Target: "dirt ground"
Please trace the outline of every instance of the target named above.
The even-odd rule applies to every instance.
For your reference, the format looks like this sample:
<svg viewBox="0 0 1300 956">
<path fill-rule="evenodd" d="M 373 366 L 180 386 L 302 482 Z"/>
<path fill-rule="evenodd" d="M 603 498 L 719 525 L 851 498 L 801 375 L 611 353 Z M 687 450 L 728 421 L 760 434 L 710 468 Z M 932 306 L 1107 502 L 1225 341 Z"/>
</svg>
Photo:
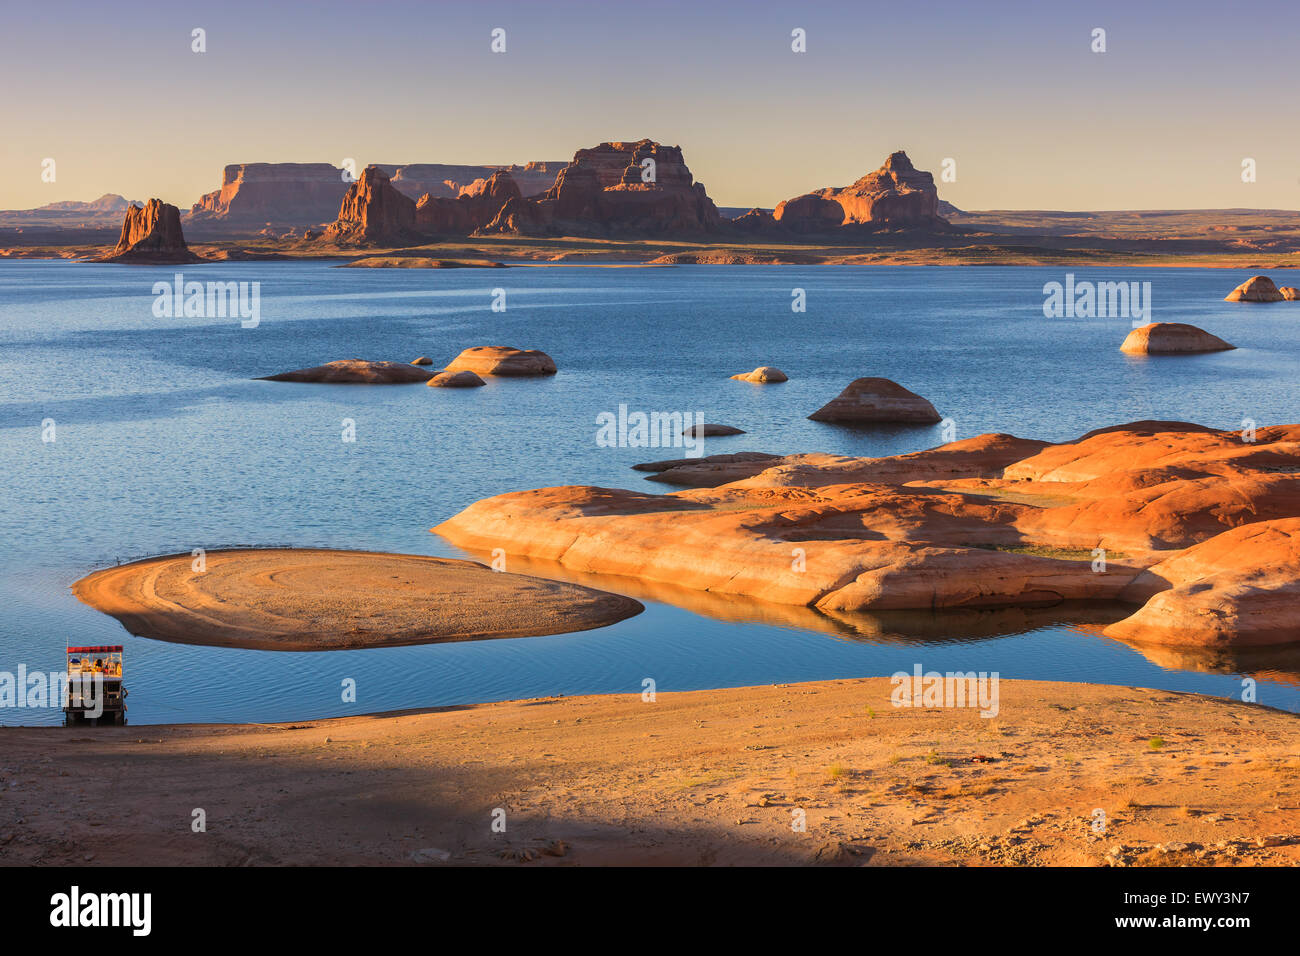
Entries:
<svg viewBox="0 0 1300 956">
<path fill-rule="evenodd" d="M 998 716 L 984 719 L 975 709 L 893 707 L 889 678 L 674 693 L 541 699 L 277 725 L 207 725 L 0 729 L 0 864 L 691 865 L 697 864 L 998 865 L 1300 865 L 1300 716 L 1224 699 L 1122 687 L 1002 680 Z M 195 810 L 203 810 L 207 830 L 195 830 Z"/>
</svg>

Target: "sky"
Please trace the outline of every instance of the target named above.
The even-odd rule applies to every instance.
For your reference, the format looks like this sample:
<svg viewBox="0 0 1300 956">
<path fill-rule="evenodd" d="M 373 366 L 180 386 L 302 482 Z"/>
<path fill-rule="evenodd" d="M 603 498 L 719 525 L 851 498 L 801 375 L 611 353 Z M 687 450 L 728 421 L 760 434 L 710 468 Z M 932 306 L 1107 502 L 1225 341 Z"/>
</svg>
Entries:
<svg viewBox="0 0 1300 956">
<path fill-rule="evenodd" d="M 339 2 L 91 0 L 11 3 L 0 28 L 3 145 L 0 149 L 0 208 L 14 209 L 116 193 L 141 201 L 155 196 L 185 209 L 219 184 L 225 164 L 246 162 L 507 163 L 570 159 L 577 149 L 612 140 L 650 139 L 682 147 L 687 164 L 719 206 L 768 206 L 819 187 L 850 184 L 899 148 L 938 178 L 946 159 L 957 178 L 938 184 L 940 196 L 964 209 L 1300 208 L 1300 130 L 1294 112 L 1300 3 L 1260 0 L 1237 12 L 1215 2 L 1017 0 L 801 2 L 680 0 L 561 2 L 362 0 Z M 806 30 L 806 53 L 790 49 L 795 28 Z M 505 53 L 492 52 L 492 30 L 505 30 Z M 1255 160 L 1256 181 L 1242 183 L 1242 162 Z M 206 52 L 192 51 L 195 28 L 205 30 Z M 1092 51 L 1097 28 L 1105 30 L 1106 52 Z M 54 159 L 54 182 L 43 181 L 46 159 Z"/>
</svg>

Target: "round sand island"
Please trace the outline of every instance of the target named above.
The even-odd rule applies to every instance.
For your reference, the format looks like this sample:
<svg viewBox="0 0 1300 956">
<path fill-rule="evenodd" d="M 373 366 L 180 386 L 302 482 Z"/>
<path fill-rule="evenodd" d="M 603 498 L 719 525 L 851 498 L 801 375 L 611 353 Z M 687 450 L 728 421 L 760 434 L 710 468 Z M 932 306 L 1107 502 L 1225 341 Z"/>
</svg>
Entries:
<svg viewBox="0 0 1300 956">
<path fill-rule="evenodd" d="M 196 571 L 191 553 L 147 559 L 94 572 L 71 586 L 77 599 L 116 618 L 132 634 L 171 642 L 268 650 L 319 651 L 557 634 L 601 627 L 641 613 L 644 605 L 630 598 L 577 585 L 524 575 L 496 572 L 477 562 L 412 555 L 317 549 L 244 549 L 207 552 L 204 571 Z"/>
</svg>

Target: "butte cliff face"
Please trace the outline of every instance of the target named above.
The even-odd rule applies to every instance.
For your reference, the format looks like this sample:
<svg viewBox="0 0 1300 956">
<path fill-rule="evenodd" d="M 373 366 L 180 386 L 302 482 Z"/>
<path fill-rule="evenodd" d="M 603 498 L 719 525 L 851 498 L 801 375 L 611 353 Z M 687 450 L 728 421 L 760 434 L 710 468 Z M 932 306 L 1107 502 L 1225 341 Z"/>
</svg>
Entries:
<svg viewBox="0 0 1300 956">
<path fill-rule="evenodd" d="M 701 234 L 715 231 L 721 222 L 717 208 L 685 164 L 680 147 L 669 147 L 645 139 L 635 142 L 610 142 L 576 152 L 574 160 L 561 170 L 553 186 L 537 198 L 510 200 L 484 231 L 494 233 L 559 234 L 615 236 Z"/>
<path fill-rule="evenodd" d="M 379 166 L 368 166 L 356 181 L 350 185 L 339 207 L 336 221 L 326 228 L 324 241 L 347 245 L 403 245 L 419 239 L 416 229 L 416 202 L 394 188 L 387 173 Z"/>
<path fill-rule="evenodd" d="M 939 202 L 932 173 L 916 170 L 904 151 L 898 151 L 889 156 L 882 167 L 846 187 L 830 187 L 784 201 L 777 206 L 773 217 L 783 228 L 796 232 L 822 232 L 853 226 L 874 229 L 941 229 L 949 225 L 938 213 Z"/>
<path fill-rule="evenodd" d="M 127 207 L 119 241 L 112 251 L 100 261 L 131 263 L 184 263 L 200 261 L 199 257 L 190 252 L 183 237 L 179 209 L 158 199 L 151 199 L 144 207 L 132 205 Z"/>
<path fill-rule="evenodd" d="M 505 171 L 498 171 L 485 180 L 477 180 L 464 190 L 455 198 L 440 198 L 427 193 L 421 197 L 416 207 L 415 225 L 420 232 L 432 235 L 467 235 L 491 223 L 507 203 L 521 199 L 521 192 L 512 175 Z"/>
</svg>

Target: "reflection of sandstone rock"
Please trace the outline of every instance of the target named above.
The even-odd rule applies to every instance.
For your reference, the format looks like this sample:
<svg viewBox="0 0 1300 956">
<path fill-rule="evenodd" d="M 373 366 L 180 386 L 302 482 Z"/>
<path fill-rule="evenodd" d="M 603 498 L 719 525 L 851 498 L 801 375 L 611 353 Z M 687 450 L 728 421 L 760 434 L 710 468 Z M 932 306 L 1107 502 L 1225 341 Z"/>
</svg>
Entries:
<svg viewBox="0 0 1300 956">
<path fill-rule="evenodd" d="M 1135 578 L 1123 597 L 1147 603 L 1133 615 L 1106 628 L 1106 635 L 1129 641 L 1164 645 L 1259 646 L 1300 642 L 1300 517 L 1252 523 L 1230 529 L 1157 564 Z"/>
<path fill-rule="evenodd" d="M 545 353 L 537 350 L 521 350 L 513 347 L 495 346 L 465 348 L 447 367 L 447 371 L 467 370 L 480 375 L 507 376 L 536 376 L 556 374 L 557 370 L 553 359 Z"/>
<path fill-rule="evenodd" d="M 1300 300 L 1300 288 L 1288 286 L 1283 286 L 1278 289 L 1284 300 L 1291 301 Z"/>
<path fill-rule="evenodd" d="M 1262 302 L 1283 301 L 1283 296 L 1269 277 L 1260 275 L 1253 277 L 1237 287 L 1225 297 L 1225 301 Z"/>
<path fill-rule="evenodd" d="M 453 199 L 437 198 L 427 194 L 421 197 L 416 207 L 415 223 L 420 231 L 431 234 L 467 235 L 491 223 L 507 202 L 521 197 L 520 190 L 509 173 L 499 171 L 486 180 L 478 180 L 472 189 Z"/>
<path fill-rule="evenodd" d="M 938 423 L 941 418 L 930 402 L 889 379 L 868 377 L 855 380 L 838 396 L 822 408 L 807 417 L 811 420 L 834 423 Z"/>
<path fill-rule="evenodd" d="M 867 610 L 1049 606 L 1067 601 L 1159 601 L 1133 619 L 1134 632 L 1114 631 L 1127 640 L 1153 626 L 1153 640 L 1199 645 L 1283 640 L 1282 623 L 1300 613 L 1300 507 L 1300 425 L 1261 428 L 1249 444 L 1233 433 L 1182 423 L 1141 422 L 1099 430 L 1059 446 L 991 434 L 910 455 L 877 460 L 811 455 L 785 456 L 758 474 L 729 484 L 659 496 L 584 486 L 517 492 L 478 502 L 435 529 L 463 547 L 486 550 L 497 548 L 593 573 L 626 575 L 691 588 L 815 607 L 827 613 Z M 789 554 L 795 546 L 803 551 L 802 569 L 793 569 Z"/>
<path fill-rule="evenodd" d="M 152 199 L 143 207 L 132 205 L 127 207 L 119 240 L 115 248 L 102 260 L 129 263 L 184 263 L 202 261 L 189 251 L 183 236 L 178 208 L 157 199 Z"/>
<path fill-rule="evenodd" d="M 321 366 L 302 369 L 264 377 L 260 380 L 286 382 L 340 384 L 403 384 L 427 381 L 434 373 L 410 364 L 383 361 L 379 362 L 352 359 L 335 361 Z"/>
<path fill-rule="evenodd" d="M 720 221 L 718 210 L 700 183 L 695 183 L 678 147 L 667 147 L 647 139 L 634 142 L 612 142 L 576 152 L 573 162 L 560 171 L 553 187 L 534 199 L 509 200 L 483 231 L 490 233 L 529 233 L 617 235 L 690 234 L 716 231 Z"/>
<path fill-rule="evenodd" d="M 325 230 L 325 240 L 346 244 L 366 244 L 399 245 L 415 240 L 416 203 L 393 188 L 386 173 L 376 166 L 369 166 L 349 188 L 342 201 L 337 220 Z"/>
<path fill-rule="evenodd" d="M 777 383 L 789 381 L 787 375 L 779 368 L 768 366 L 760 366 L 750 372 L 731 376 L 732 379 L 756 383 Z"/>
<path fill-rule="evenodd" d="M 1221 339 L 1194 326 L 1181 323 L 1158 322 L 1134 329 L 1129 333 L 1121 347 L 1121 351 L 1132 354 L 1166 354 L 1208 352 L 1231 350 L 1235 347 Z"/>
<path fill-rule="evenodd" d="M 437 374 L 428 380 L 427 385 L 433 387 L 463 388 L 484 386 L 485 382 L 474 372 L 466 370 L 459 371 L 444 371 Z"/>
<path fill-rule="evenodd" d="M 743 430 L 728 425 L 709 423 L 690 426 L 681 433 L 684 436 L 693 436 L 698 438 L 711 437 L 718 437 L 745 434 Z"/>
<path fill-rule="evenodd" d="M 781 226 L 801 232 L 818 232 L 854 225 L 882 228 L 912 227 L 935 228 L 948 225 L 938 214 L 938 198 L 932 174 L 916 170 L 904 151 L 898 151 L 890 155 L 883 166 L 847 187 L 830 187 L 782 202 L 775 210 L 774 218 Z"/>
</svg>

